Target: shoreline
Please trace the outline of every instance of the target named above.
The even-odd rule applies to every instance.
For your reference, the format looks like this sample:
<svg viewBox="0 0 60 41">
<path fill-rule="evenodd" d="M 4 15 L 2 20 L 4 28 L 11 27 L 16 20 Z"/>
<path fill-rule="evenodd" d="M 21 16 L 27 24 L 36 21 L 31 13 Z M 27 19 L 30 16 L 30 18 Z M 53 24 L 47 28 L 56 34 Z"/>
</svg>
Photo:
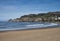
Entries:
<svg viewBox="0 0 60 41">
<path fill-rule="evenodd" d="M 60 27 L 56 28 L 41 29 L 29 30 L 16 31 L 11 31 L 0 33 L 0 41 L 60 41 Z"/>
<path fill-rule="evenodd" d="M 38 28 L 40 27 L 36 28 L 30 28 L 22 29 L 12 30 L 0 31 L 0 33 L 5 32 L 16 31 L 20 31 L 31 30 L 43 29 L 55 28 L 60 28 L 60 26 L 56 25 L 58 26 L 54 26 L 42 27 Z"/>
</svg>

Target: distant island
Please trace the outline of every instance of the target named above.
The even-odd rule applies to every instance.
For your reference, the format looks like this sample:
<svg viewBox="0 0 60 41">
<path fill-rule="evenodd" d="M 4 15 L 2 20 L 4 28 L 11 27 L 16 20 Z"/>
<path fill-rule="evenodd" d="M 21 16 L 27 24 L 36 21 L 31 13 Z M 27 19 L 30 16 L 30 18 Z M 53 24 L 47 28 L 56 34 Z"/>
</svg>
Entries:
<svg viewBox="0 0 60 41">
<path fill-rule="evenodd" d="M 56 11 L 58 12 L 51 12 L 45 13 L 33 14 L 26 15 L 22 16 L 19 18 L 13 19 L 9 19 L 9 21 L 14 22 L 60 22 L 60 11 Z"/>
</svg>

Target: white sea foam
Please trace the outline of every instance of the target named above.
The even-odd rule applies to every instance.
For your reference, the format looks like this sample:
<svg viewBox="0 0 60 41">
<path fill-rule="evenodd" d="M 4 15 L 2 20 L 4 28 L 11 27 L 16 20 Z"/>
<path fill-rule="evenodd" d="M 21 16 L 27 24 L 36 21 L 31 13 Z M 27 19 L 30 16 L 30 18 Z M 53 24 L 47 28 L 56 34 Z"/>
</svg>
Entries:
<svg viewBox="0 0 60 41">
<path fill-rule="evenodd" d="M 43 26 L 45 24 L 33 24 L 31 25 L 25 25 L 28 26 Z"/>
<path fill-rule="evenodd" d="M 18 30 L 27 29 L 36 28 L 40 28 L 44 27 L 55 26 L 59 24 L 53 23 L 41 23 L 43 24 L 39 23 L 41 24 L 28 24 L 24 26 L 26 27 L 9 27 L 4 29 L 0 29 L 0 31 L 4 31 L 13 30 Z"/>
<path fill-rule="evenodd" d="M 50 23 L 48 24 L 38 24 L 26 25 L 28 27 L 45 27 L 50 26 L 59 25 L 54 23 Z"/>
</svg>

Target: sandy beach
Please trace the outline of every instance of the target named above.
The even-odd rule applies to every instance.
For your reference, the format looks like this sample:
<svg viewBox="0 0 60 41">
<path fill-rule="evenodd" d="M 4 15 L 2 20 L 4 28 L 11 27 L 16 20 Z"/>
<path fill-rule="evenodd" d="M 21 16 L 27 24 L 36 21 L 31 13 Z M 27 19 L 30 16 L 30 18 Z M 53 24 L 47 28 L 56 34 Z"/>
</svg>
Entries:
<svg viewBox="0 0 60 41">
<path fill-rule="evenodd" d="M 30 30 L 17 31 L 12 31 L 4 32 L 0 32 L 0 41 L 60 41 L 60 28 L 50 28 L 46 29 L 42 29 Z"/>
</svg>

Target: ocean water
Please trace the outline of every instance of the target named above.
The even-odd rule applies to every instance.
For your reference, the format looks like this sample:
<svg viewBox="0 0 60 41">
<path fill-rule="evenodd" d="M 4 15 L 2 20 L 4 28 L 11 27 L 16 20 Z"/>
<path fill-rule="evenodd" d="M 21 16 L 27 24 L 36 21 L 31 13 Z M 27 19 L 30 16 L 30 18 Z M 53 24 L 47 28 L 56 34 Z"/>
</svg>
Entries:
<svg viewBox="0 0 60 41">
<path fill-rule="evenodd" d="M 4 31 L 15 30 L 22 30 L 26 29 L 39 28 L 43 28 L 53 26 L 57 26 L 59 24 L 53 23 L 41 22 L 12 22 L 0 21 L 0 31 Z"/>
</svg>

